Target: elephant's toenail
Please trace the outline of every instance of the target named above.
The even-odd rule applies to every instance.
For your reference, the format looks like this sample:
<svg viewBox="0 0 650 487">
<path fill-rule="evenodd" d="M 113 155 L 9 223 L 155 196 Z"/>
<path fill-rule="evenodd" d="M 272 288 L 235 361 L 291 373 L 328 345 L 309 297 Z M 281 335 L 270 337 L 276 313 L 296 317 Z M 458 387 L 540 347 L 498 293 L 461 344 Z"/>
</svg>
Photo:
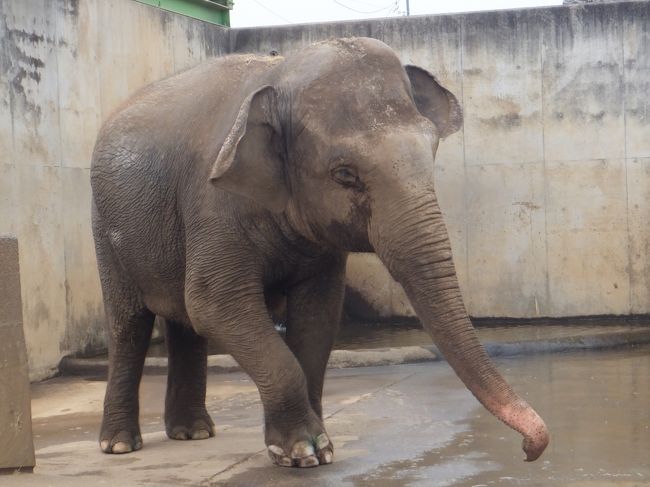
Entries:
<svg viewBox="0 0 650 487">
<path fill-rule="evenodd" d="M 100 447 L 103 452 L 108 452 L 109 448 L 109 440 L 102 440 L 100 443 Z"/>
<path fill-rule="evenodd" d="M 280 456 L 284 456 L 285 454 L 283 450 L 279 446 L 275 445 L 269 445 L 268 448 L 269 451 L 275 455 Z"/>
<path fill-rule="evenodd" d="M 192 433 L 192 439 L 195 440 L 200 440 L 209 438 L 210 436 L 209 432 L 205 430 L 199 430 Z"/>
<path fill-rule="evenodd" d="M 133 449 L 131 445 L 125 442 L 118 442 L 112 447 L 112 452 L 116 454 L 128 453 L 132 451 L 133 451 Z"/>
<path fill-rule="evenodd" d="M 328 464 L 332 463 L 332 459 L 333 455 L 331 452 L 328 451 L 323 454 L 323 462 L 324 464 Z"/>
<path fill-rule="evenodd" d="M 319 435 L 316 439 L 316 449 L 321 450 L 326 447 L 330 445 L 330 441 L 328 436 L 324 433 Z"/>
<path fill-rule="evenodd" d="M 319 465 L 319 463 L 316 457 L 314 456 L 309 456 L 309 457 L 301 459 L 299 462 L 299 466 L 305 468 L 314 467 Z"/>
<path fill-rule="evenodd" d="M 292 449 L 291 454 L 292 459 L 302 459 L 310 456 L 314 456 L 315 452 L 313 446 L 309 442 L 305 441 L 300 441 L 295 443 Z"/>
</svg>

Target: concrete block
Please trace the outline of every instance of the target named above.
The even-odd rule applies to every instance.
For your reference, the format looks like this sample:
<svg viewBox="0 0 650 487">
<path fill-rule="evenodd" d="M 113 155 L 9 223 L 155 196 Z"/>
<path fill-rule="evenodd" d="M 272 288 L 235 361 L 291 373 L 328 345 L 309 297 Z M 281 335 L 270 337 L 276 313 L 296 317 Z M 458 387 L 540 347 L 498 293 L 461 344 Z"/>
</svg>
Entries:
<svg viewBox="0 0 650 487">
<path fill-rule="evenodd" d="M 650 158 L 630 159 L 626 163 L 627 175 L 628 201 L 627 215 L 629 228 L 629 257 L 630 261 L 629 272 L 630 285 L 631 313 L 640 314 L 647 313 L 650 308 Z"/>
<path fill-rule="evenodd" d="M 35 460 L 31 424 L 31 406 L 26 351 L 22 325 L 20 290 L 20 275 L 18 259 L 18 244 L 16 239 L 0 236 L 0 414 L 0 471 L 7 469 L 21 469 L 31 470 L 35 464 Z"/>
<path fill-rule="evenodd" d="M 2 280 L 0 284 L 0 325 L 22 322 L 22 308 L 20 290 L 15 284 L 19 278 L 19 273 L 10 269 L 4 269 L 2 272 Z M 5 264 L 8 260 L 6 256 L 0 256 Z"/>
<path fill-rule="evenodd" d="M 539 18 L 526 12 L 511 11 L 507 12 L 493 12 L 465 17 L 463 36 L 463 104 L 465 115 L 465 156 L 467 165 L 524 163 L 543 161 L 543 149 L 541 71 L 541 36 Z"/>
<path fill-rule="evenodd" d="M 549 301 L 551 316 L 569 316 L 588 313 L 593 315 L 604 314 L 627 314 L 630 310 L 629 260 L 625 165 L 623 160 L 601 160 L 576 163 L 551 163 L 546 166 L 547 236 L 548 258 Z"/>
<path fill-rule="evenodd" d="M 22 322 L 22 308 L 19 283 L 20 281 L 18 261 L 18 248 L 16 240 L 1 236 L 0 238 L 0 325 L 11 325 Z"/>
<path fill-rule="evenodd" d="M 650 98 L 648 94 L 650 90 L 650 43 L 650 2 L 635 2 L 618 6 L 624 13 L 624 37 L 623 37 L 625 89 L 626 153 L 626 158 L 650 157 Z"/>
<path fill-rule="evenodd" d="M 544 316 L 548 311 L 546 284 L 546 257 L 543 164 L 526 164 L 512 165 L 499 164 L 467 167 L 467 216 L 469 293 L 466 298 L 469 313 L 473 316 L 497 316 L 520 317 Z"/>
<path fill-rule="evenodd" d="M 543 77 L 545 160 L 550 161 L 577 161 L 597 159 L 617 159 L 625 157 L 625 123 L 623 113 L 624 100 L 623 67 L 623 23 L 618 14 L 617 4 L 585 9 L 548 9 L 543 37 L 544 50 Z"/>
</svg>

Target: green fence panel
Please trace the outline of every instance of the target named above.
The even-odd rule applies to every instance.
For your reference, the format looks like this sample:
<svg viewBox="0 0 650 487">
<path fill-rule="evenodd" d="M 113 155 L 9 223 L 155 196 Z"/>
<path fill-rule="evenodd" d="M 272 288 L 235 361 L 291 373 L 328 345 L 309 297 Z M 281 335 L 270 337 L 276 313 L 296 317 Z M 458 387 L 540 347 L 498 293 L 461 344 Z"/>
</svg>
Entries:
<svg viewBox="0 0 650 487">
<path fill-rule="evenodd" d="M 208 22 L 225 26 L 230 26 L 230 12 L 233 4 L 232 0 L 136 0 L 136 1 L 190 17 L 202 20 Z"/>
</svg>

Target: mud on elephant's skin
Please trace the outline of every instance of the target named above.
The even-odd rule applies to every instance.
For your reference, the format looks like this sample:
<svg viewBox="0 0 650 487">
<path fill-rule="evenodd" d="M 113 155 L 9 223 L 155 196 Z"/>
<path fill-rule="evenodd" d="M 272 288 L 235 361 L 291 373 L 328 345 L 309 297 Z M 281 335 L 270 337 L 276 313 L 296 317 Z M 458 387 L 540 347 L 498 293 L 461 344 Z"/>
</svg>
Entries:
<svg viewBox="0 0 650 487">
<path fill-rule="evenodd" d="M 92 160 L 93 230 L 107 316 L 110 366 L 99 445 L 106 453 L 126 453 L 142 447 L 138 418 L 138 386 L 155 315 L 166 321 L 169 368 L 165 408 L 166 432 L 172 439 L 203 439 L 214 435 L 214 425 L 205 408 L 206 339 L 214 339 L 230 352 L 257 384 L 264 410 L 265 440 L 271 460 L 280 465 L 306 467 L 332 462 L 333 447 L 323 424 L 321 400 L 325 367 L 337 332 L 343 296 L 345 263 L 348 252 L 375 251 L 397 281 L 401 282 L 421 321 L 462 381 L 489 411 L 523 435 L 527 460 L 535 460 L 549 443 L 545 423 L 504 381 L 479 344 L 466 312 L 456 278 L 449 240 L 434 190 L 433 163 L 439 139 L 458 131 L 463 121 L 457 100 L 426 71 L 416 66 L 403 66 L 391 48 L 373 39 L 355 38 L 317 43 L 290 57 L 234 55 L 213 60 L 141 90 L 102 126 Z M 274 329 L 267 304 L 286 294 L 287 333 L 284 341 Z"/>
</svg>

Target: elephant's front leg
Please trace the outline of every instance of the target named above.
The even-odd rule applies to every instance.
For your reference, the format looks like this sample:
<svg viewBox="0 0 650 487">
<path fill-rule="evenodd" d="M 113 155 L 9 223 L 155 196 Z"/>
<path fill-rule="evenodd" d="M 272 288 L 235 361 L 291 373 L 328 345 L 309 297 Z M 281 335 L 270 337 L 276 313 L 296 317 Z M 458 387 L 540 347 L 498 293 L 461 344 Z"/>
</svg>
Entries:
<svg viewBox="0 0 650 487">
<path fill-rule="evenodd" d="M 265 440 L 269 454 L 274 462 L 282 466 L 312 467 L 331 460 L 331 447 L 321 419 L 313 410 L 310 404 L 305 376 L 297 359 L 276 331 L 267 311 L 262 286 L 248 282 L 238 282 L 234 274 L 224 273 L 230 280 L 221 283 L 189 282 L 186 288 L 190 314 L 194 325 L 199 333 L 222 344 L 257 385 L 263 405 L 265 420 Z M 248 274 L 245 270 L 241 270 L 239 276 Z"/>
<path fill-rule="evenodd" d="M 300 363 L 307 379 L 310 403 L 318 416 L 322 419 L 322 406 L 321 402 L 326 366 L 339 328 L 345 283 L 345 255 L 330 258 L 312 278 L 302 282 L 289 291 L 287 299 L 287 330 L 286 341 Z"/>
</svg>

